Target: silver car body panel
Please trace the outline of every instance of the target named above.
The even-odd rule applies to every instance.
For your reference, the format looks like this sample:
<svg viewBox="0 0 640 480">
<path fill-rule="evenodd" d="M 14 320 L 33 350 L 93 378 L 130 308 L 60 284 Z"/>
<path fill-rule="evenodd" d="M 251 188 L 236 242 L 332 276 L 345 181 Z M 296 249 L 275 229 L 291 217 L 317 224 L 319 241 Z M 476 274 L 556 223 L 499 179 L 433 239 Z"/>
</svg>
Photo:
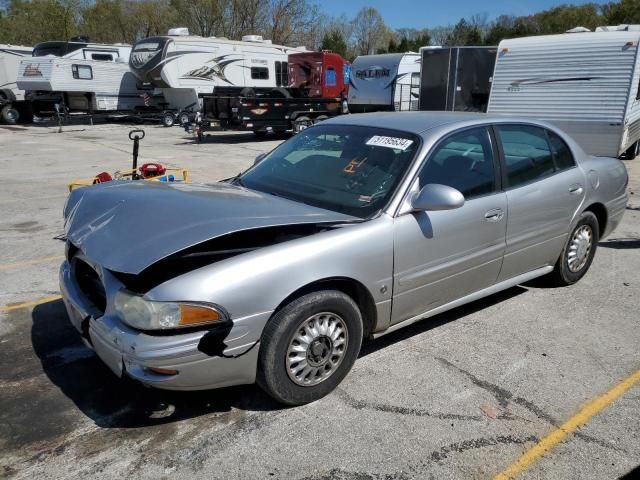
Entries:
<svg viewBox="0 0 640 480">
<path fill-rule="evenodd" d="M 349 216 L 266 194 L 223 183 L 209 185 L 151 182 L 133 182 L 124 181 L 105 183 L 72 191 L 65 207 L 67 238 L 90 258 L 105 268 L 119 272 L 136 274 L 163 258 L 194 245 L 237 231 L 285 225 L 327 223 L 356 220 Z"/>
<path fill-rule="evenodd" d="M 386 208 L 377 217 L 358 223 L 348 216 L 229 185 L 179 187 L 134 185 L 90 188 L 71 197 L 66 208 L 68 238 L 79 243 L 82 257 L 96 269 L 105 287 L 107 304 L 104 315 L 95 314 L 79 289 L 73 274 L 73 261 L 62 264 L 60 275 L 61 289 L 72 323 L 91 340 L 100 357 L 117 373 L 125 372 L 143 383 L 169 389 L 196 389 L 254 382 L 262 330 L 275 311 L 304 289 L 335 280 L 350 282 L 365 292 L 372 311 L 368 313 L 368 332 L 374 338 L 414 322 L 550 272 L 578 215 L 586 208 L 597 203 L 606 209 L 607 221 L 603 238 L 618 225 L 626 205 L 626 169 L 619 160 L 587 156 L 567 135 L 542 122 L 489 116 L 480 114 L 409 112 L 351 115 L 325 121 L 323 125 L 359 125 L 404 131 L 422 136 L 422 148 Z M 575 155 L 577 167 L 524 186 L 469 200 L 460 208 L 448 211 L 412 212 L 410 199 L 418 189 L 416 176 L 434 145 L 444 137 L 467 127 L 503 123 L 525 123 L 549 128 L 563 137 Z M 197 348 L 204 331 L 159 336 L 137 331 L 124 324 L 113 311 L 113 296 L 123 285 L 114 272 L 136 273 L 179 250 L 234 231 L 301 223 L 333 223 L 331 228 L 214 262 L 162 282 L 144 293 L 148 300 L 210 302 L 224 307 L 234 324 L 224 340 L 225 350 L 212 356 Z M 175 215 L 170 223 L 164 215 L 142 220 L 152 198 L 158 210 Z M 170 377 L 153 374 L 146 367 L 174 368 L 181 373 Z M 490 222 L 487 213 L 502 210 L 501 217 Z M 581 184 L 580 194 L 568 192 Z"/>
</svg>

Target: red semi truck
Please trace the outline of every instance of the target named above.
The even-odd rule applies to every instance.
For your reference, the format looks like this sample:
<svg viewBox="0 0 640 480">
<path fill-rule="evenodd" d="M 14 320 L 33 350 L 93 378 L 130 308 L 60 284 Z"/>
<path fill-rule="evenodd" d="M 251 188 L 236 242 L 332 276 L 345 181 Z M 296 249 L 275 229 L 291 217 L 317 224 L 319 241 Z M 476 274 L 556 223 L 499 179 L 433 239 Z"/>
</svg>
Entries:
<svg viewBox="0 0 640 480">
<path fill-rule="evenodd" d="M 349 84 L 350 63 L 337 54 L 329 52 L 306 52 L 288 55 L 287 79 L 282 79 L 287 88 L 217 87 L 214 93 L 200 95 L 202 102 L 202 109 L 196 120 L 195 132 L 200 141 L 204 131 L 216 128 L 253 131 L 257 136 L 263 136 L 270 132 L 298 131 L 327 118 L 347 112 L 347 100 Z"/>
</svg>

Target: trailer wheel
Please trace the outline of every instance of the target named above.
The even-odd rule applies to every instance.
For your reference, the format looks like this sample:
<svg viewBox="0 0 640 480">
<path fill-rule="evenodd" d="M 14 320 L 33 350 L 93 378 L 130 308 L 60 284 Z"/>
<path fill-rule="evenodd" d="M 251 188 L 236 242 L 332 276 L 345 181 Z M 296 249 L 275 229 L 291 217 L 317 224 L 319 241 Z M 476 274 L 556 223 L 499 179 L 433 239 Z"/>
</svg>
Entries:
<svg viewBox="0 0 640 480">
<path fill-rule="evenodd" d="M 8 124 L 12 125 L 16 124 L 20 116 L 18 110 L 11 105 L 6 105 L 1 109 L 0 115 L 3 121 Z"/>
<path fill-rule="evenodd" d="M 326 115 L 320 115 L 314 119 L 313 123 L 316 124 L 328 119 L 329 117 Z"/>
<path fill-rule="evenodd" d="M 175 118 L 174 114 L 170 112 L 167 112 L 162 115 L 162 119 L 161 119 L 163 127 L 171 127 L 173 126 L 175 122 Z"/>
<path fill-rule="evenodd" d="M 190 121 L 189 114 L 185 112 L 184 112 L 179 115 L 178 120 L 180 125 L 186 125 L 191 122 Z"/>
<path fill-rule="evenodd" d="M 307 128 L 313 125 L 312 121 L 309 117 L 303 116 L 296 118 L 293 123 L 293 127 L 294 133 L 298 133 Z"/>
</svg>

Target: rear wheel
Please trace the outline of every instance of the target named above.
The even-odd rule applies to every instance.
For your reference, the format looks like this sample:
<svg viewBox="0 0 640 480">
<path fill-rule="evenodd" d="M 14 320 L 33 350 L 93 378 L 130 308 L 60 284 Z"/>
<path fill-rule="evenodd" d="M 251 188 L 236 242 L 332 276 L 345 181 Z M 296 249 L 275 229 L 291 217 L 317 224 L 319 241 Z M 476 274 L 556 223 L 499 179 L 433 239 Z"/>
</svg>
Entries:
<svg viewBox="0 0 640 480">
<path fill-rule="evenodd" d="M 321 115 L 315 118 L 313 123 L 316 124 L 328 119 L 329 117 L 325 115 Z"/>
<path fill-rule="evenodd" d="M 173 126 L 175 122 L 175 118 L 174 114 L 170 112 L 167 112 L 162 114 L 162 119 L 161 117 L 162 125 L 165 127 L 171 127 Z"/>
<path fill-rule="evenodd" d="M 271 396 L 279 402 L 289 405 L 300 405 L 320 399 L 335 389 L 351 369 L 359 353 L 363 333 L 362 318 L 358 307 L 350 297 L 339 291 L 326 290 L 308 294 L 295 300 L 283 308 L 269 322 L 262 334 L 257 379 L 257 383 Z"/>
<path fill-rule="evenodd" d="M 599 239 L 599 226 L 597 218 L 591 211 L 585 211 L 579 218 L 578 222 L 571 232 L 564 247 L 560 257 L 556 263 L 554 271 L 549 275 L 549 279 L 554 284 L 560 286 L 566 286 L 571 285 L 579 281 L 586 273 L 590 267 L 594 257 Z"/>
<path fill-rule="evenodd" d="M 5 123 L 12 125 L 16 124 L 20 116 L 18 110 L 11 105 L 5 105 L 0 112 L 0 116 Z"/>
</svg>

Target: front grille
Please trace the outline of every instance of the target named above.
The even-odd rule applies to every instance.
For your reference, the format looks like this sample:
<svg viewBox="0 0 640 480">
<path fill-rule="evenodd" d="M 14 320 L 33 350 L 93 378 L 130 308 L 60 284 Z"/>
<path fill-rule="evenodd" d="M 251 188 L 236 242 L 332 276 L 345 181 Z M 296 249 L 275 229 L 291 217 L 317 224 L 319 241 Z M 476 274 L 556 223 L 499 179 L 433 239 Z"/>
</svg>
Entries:
<svg viewBox="0 0 640 480">
<path fill-rule="evenodd" d="M 97 272 L 92 267 L 82 260 L 75 259 L 74 264 L 74 269 L 75 279 L 80 290 L 84 293 L 86 297 L 93 305 L 97 309 L 103 314 L 106 308 L 106 293 L 102 282 Z"/>
</svg>

